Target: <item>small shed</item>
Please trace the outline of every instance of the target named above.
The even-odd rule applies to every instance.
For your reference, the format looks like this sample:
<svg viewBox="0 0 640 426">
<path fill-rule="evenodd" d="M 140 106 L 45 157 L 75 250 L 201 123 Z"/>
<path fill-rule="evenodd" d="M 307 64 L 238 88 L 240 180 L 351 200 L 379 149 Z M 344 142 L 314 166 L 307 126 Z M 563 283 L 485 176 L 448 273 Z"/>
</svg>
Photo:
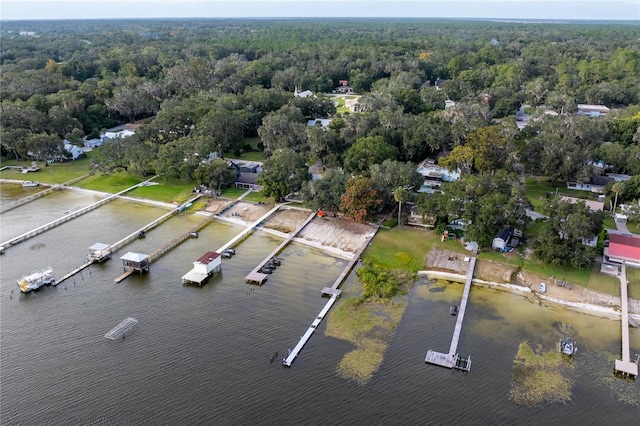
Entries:
<svg viewBox="0 0 640 426">
<path fill-rule="evenodd" d="M 145 254 L 133 252 L 129 252 L 120 258 L 123 262 L 123 266 L 125 270 L 130 269 L 137 271 L 141 273 L 145 271 L 149 271 L 150 262 L 149 261 L 149 256 Z"/>
<path fill-rule="evenodd" d="M 503 250 L 508 247 L 509 240 L 511 235 L 511 231 L 506 229 L 501 229 L 496 235 L 493 240 L 492 244 L 492 248 L 496 250 Z"/>
<path fill-rule="evenodd" d="M 221 258 L 220 253 L 211 251 L 206 253 L 193 262 L 194 268 L 183 276 L 182 279 L 183 284 L 187 284 L 192 283 L 200 285 L 204 284 L 210 276 L 221 271 Z"/>
<path fill-rule="evenodd" d="M 194 266 L 194 270 L 200 273 L 209 274 L 213 272 L 219 272 L 221 267 L 221 260 L 220 253 L 214 252 L 207 252 L 197 260 L 193 262 Z"/>
<path fill-rule="evenodd" d="M 99 263 L 111 258 L 111 252 L 110 245 L 102 243 L 96 243 L 89 248 L 89 261 L 95 262 Z"/>
</svg>

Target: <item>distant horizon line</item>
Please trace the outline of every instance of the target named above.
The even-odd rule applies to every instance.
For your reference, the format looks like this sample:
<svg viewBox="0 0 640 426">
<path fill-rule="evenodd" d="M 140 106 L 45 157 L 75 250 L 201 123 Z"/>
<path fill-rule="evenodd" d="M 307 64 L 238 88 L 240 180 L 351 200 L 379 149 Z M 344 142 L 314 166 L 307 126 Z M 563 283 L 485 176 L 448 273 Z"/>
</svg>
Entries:
<svg viewBox="0 0 640 426">
<path fill-rule="evenodd" d="M 240 16 L 236 17 L 204 17 L 200 16 L 186 17 L 160 17 L 127 17 L 105 18 L 16 18 L 0 19 L 0 22 L 36 22 L 71 21 L 131 21 L 142 20 L 146 21 L 157 20 L 293 20 L 297 19 L 314 20 L 345 20 L 349 19 L 368 20 L 438 20 L 443 21 L 447 20 L 466 21 L 482 21 L 516 23 L 555 23 L 578 22 L 625 22 L 640 25 L 640 20 L 634 19 L 608 18 L 521 18 L 477 17 L 415 17 L 408 16 L 404 17 L 400 16 L 389 17 L 381 16 L 344 16 L 340 17 L 330 16 L 292 16 L 270 17 L 244 17 Z"/>
</svg>

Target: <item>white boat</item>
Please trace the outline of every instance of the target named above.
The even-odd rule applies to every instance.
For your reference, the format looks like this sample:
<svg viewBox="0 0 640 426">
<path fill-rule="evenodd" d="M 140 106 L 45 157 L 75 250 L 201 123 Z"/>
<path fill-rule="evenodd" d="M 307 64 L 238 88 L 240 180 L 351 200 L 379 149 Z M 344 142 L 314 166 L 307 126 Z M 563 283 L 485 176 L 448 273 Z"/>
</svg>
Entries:
<svg viewBox="0 0 640 426">
<path fill-rule="evenodd" d="M 559 349 L 562 353 L 570 356 L 576 353 L 577 349 L 575 342 L 569 339 L 560 339 Z"/>
<path fill-rule="evenodd" d="M 37 181 L 23 181 L 22 184 L 23 187 L 35 187 L 39 186 L 39 182 Z"/>
<path fill-rule="evenodd" d="M 19 287 L 21 292 L 26 293 L 37 290 L 43 286 L 51 284 L 55 282 L 55 277 L 53 276 L 53 272 L 51 268 L 45 270 L 28 275 L 17 281 Z"/>
</svg>

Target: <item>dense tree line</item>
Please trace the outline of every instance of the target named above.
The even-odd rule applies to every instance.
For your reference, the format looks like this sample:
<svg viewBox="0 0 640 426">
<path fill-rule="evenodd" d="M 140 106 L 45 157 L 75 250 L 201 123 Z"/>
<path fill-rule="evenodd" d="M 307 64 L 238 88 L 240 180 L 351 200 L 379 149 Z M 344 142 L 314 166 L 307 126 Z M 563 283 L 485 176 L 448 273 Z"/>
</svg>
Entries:
<svg viewBox="0 0 640 426">
<path fill-rule="evenodd" d="M 222 158 L 249 150 L 244 138 L 259 136 L 266 158 L 262 180 L 268 194 L 278 199 L 299 190 L 308 206 L 344 210 L 356 219 L 365 220 L 382 207 L 405 201 L 401 189 L 415 189 L 421 182 L 413 164 L 427 157 L 441 154 L 440 164 L 462 170 L 466 178 L 448 189 L 448 196 L 417 200 L 420 210 L 441 220 L 460 217 L 472 222 L 468 233 L 485 246 L 494 230 L 504 225 L 523 226 L 525 202 L 513 172 L 546 175 L 555 180 L 586 181 L 597 173 L 593 165 L 601 159 L 615 172 L 640 175 L 640 33 L 638 25 L 550 24 L 410 20 L 164 20 L 3 22 L 0 58 L 0 138 L 3 156 L 26 159 L 29 152 L 44 160 L 60 150 L 62 137 L 79 144 L 84 134 L 91 138 L 113 125 L 153 117 L 138 129 L 134 137 L 104 145 L 95 157 L 95 168 L 106 172 L 120 169 L 142 174 L 154 171 L 169 177 L 194 180 L 217 187 L 230 178 L 221 161 L 204 167 L 202 160 L 213 153 Z M 359 95 L 359 113 L 339 113 L 327 96 L 344 78 Z M 578 103 L 604 104 L 614 109 L 604 120 L 574 116 Z M 634 180 L 626 188 L 606 189 L 624 202 L 639 196 Z M 532 119 L 522 131 L 518 129 L 514 115 L 523 103 Z M 325 180 L 311 181 L 306 168 L 315 162 L 326 169 Z M 333 117 L 328 128 L 306 126 L 308 119 Z M 315 96 L 300 98 L 292 96 L 295 89 L 313 91 Z M 35 36 L 18 35 L 20 30 L 36 31 Z M 445 100 L 456 102 L 445 109 Z M 492 189 L 485 193 L 474 188 Z"/>
</svg>

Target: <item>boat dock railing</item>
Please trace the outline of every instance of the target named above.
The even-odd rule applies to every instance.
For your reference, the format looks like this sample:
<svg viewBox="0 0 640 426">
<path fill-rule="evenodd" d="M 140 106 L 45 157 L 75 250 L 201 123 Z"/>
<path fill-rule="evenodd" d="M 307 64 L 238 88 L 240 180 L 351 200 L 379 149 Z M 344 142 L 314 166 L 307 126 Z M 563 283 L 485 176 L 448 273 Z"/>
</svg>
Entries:
<svg viewBox="0 0 640 426">
<path fill-rule="evenodd" d="M 147 180 L 124 190 L 106 197 L 90 205 L 70 213 L 60 218 L 6 241 L 0 244 L 0 247 L 8 248 L 35 236 L 48 230 L 56 227 L 97 208 L 118 197 L 138 187 L 143 186 L 156 177 L 155 176 Z"/>
<path fill-rule="evenodd" d="M 21 206 L 30 202 L 43 197 L 48 194 L 52 193 L 54 191 L 63 189 L 67 186 L 71 185 L 91 175 L 87 174 L 61 184 L 51 186 L 48 188 L 31 195 L 9 203 L 3 204 L 0 207 L 0 213 L 4 213 L 11 210 Z"/>
</svg>

